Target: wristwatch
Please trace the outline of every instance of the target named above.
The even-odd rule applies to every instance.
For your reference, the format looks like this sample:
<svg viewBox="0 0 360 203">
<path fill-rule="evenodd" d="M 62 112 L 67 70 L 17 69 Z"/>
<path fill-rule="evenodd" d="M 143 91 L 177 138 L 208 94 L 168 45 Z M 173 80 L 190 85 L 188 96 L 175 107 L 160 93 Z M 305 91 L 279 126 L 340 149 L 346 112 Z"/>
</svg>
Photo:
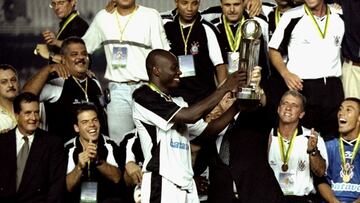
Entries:
<svg viewBox="0 0 360 203">
<path fill-rule="evenodd" d="M 55 53 L 51 51 L 50 53 L 49 51 L 49 61 L 53 61 L 53 57 L 55 56 Z"/>
<path fill-rule="evenodd" d="M 104 162 L 104 160 L 98 159 L 95 161 L 95 165 L 96 167 L 102 165 Z"/>
</svg>

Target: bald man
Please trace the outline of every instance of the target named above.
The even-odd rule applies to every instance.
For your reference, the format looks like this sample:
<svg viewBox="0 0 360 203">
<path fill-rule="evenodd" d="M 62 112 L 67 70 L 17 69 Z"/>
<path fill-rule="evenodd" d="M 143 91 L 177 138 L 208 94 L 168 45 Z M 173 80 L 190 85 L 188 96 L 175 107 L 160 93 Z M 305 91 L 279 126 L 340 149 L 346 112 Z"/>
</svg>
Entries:
<svg viewBox="0 0 360 203">
<path fill-rule="evenodd" d="M 185 101 L 180 97 L 172 97 L 169 93 L 171 90 L 179 86 L 181 72 L 179 69 L 179 63 L 176 56 L 166 50 L 156 49 L 150 52 L 146 60 L 146 66 L 148 75 L 150 80 L 149 84 L 144 85 L 137 89 L 133 95 L 134 103 L 133 114 L 144 156 L 143 175 L 141 190 L 141 202 L 148 202 L 156 200 L 163 202 L 199 202 L 195 184 L 193 178 L 193 174 L 189 141 L 197 136 L 205 135 L 207 136 L 216 135 L 223 129 L 224 129 L 238 111 L 238 105 L 233 105 L 219 118 L 207 123 L 202 118 L 205 112 L 209 112 L 221 99 L 226 93 L 237 88 L 245 85 L 246 80 L 246 76 L 245 72 L 236 72 L 228 77 L 225 83 L 209 96 L 195 104 L 189 107 Z"/>
</svg>

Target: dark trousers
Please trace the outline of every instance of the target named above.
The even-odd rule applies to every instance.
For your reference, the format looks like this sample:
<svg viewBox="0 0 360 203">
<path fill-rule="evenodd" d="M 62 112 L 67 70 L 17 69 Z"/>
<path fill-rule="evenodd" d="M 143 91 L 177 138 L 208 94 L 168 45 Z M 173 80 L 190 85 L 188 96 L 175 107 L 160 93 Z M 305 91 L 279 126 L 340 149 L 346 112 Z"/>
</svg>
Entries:
<svg viewBox="0 0 360 203">
<path fill-rule="evenodd" d="M 308 79 L 304 80 L 303 85 L 303 90 L 300 92 L 306 97 L 307 101 L 305 112 L 305 116 L 301 120 L 301 124 L 307 128 L 311 129 L 312 128 L 319 132 L 324 139 L 326 141 L 331 139 L 337 137 L 338 131 L 337 113 L 340 105 L 344 98 L 343 86 L 340 78 L 336 77 L 327 77 L 329 78 L 312 79 Z"/>
<path fill-rule="evenodd" d="M 302 196 L 288 195 L 284 196 L 285 202 L 288 203 L 319 203 L 321 202 L 315 194 L 311 194 L 309 195 Z"/>
</svg>

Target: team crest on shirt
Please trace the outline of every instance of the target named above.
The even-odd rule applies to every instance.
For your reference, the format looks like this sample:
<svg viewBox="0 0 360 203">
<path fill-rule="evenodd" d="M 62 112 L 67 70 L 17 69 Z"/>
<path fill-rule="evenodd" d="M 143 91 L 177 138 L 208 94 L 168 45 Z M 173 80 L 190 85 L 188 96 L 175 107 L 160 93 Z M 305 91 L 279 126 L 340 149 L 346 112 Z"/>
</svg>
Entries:
<svg viewBox="0 0 360 203">
<path fill-rule="evenodd" d="M 192 55 L 197 55 L 199 53 L 199 49 L 200 45 L 199 42 L 192 42 L 191 45 L 191 47 L 190 51 Z"/>
<path fill-rule="evenodd" d="M 305 171 L 306 167 L 306 163 L 305 165 L 306 162 L 302 160 L 299 160 L 298 165 L 298 171 Z"/>
<path fill-rule="evenodd" d="M 276 164 L 274 160 L 270 160 L 269 164 L 272 166 L 275 166 Z"/>
<path fill-rule="evenodd" d="M 304 39 L 302 43 L 303 44 L 310 44 L 310 41 L 308 39 Z"/>
<path fill-rule="evenodd" d="M 341 42 L 340 41 L 340 36 L 334 36 L 334 40 L 335 46 L 340 46 Z"/>
</svg>

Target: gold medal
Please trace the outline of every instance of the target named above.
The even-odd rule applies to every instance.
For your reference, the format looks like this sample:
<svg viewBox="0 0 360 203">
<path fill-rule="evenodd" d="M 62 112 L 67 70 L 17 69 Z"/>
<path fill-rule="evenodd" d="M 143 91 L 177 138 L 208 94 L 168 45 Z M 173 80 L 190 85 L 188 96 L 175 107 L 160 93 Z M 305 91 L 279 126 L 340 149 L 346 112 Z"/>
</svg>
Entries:
<svg viewBox="0 0 360 203">
<path fill-rule="evenodd" d="M 348 183 L 349 182 L 351 178 L 350 179 L 350 175 L 346 174 L 344 174 L 342 178 L 344 183 Z"/>
<path fill-rule="evenodd" d="M 290 154 L 292 150 L 294 143 L 294 141 L 298 132 L 297 128 L 296 128 L 290 140 L 290 142 L 287 149 L 285 149 L 284 142 L 282 136 L 279 131 L 279 129 L 277 133 L 280 150 L 281 159 L 283 163 L 283 164 L 281 167 L 282 171 L 284 172 L 288 171 L 289 167 L 288 168 L 288 163 L 290 159 Z"/>
<path fill-rule="evenodd" d="M 282 171 L 285 172 L 288 170 L 288 166 L 285 162 L 281 167 Z"/>
</svg>

